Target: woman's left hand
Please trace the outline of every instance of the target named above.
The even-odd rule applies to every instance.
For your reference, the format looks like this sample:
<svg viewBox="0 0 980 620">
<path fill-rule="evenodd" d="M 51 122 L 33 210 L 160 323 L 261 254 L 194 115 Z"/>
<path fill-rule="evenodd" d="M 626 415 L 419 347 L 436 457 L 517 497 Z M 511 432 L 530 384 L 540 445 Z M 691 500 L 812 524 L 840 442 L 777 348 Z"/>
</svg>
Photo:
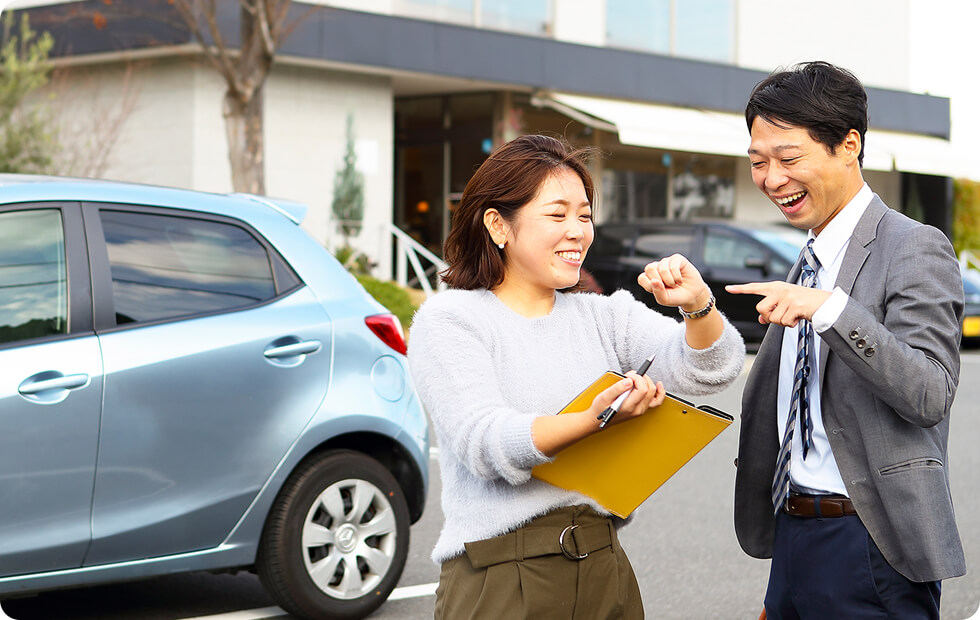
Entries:
<svg viewBox="0 0 980 620">
<path fill-rule="evenodd" d="M 638 278 L 639 285 L 652 294 L 660 305 L 681 308 L 688 312 L 693 312 L 708 305 L 711 294 L 699 272 L 687 258 L 680 254 L 674 254 L 666 258 L 648 264 Z"/>
</svg>

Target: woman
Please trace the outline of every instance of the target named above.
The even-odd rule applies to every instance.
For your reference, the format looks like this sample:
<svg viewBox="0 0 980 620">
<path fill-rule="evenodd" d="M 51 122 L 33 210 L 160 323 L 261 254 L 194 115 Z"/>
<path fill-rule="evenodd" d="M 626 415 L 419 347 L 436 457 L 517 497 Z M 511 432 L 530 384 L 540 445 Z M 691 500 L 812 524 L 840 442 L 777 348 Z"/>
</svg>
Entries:
<svg viewBox="0 0 980 620">
<path fill-rule="evenodd" d="M 622 290 L 609 296 L 573 292 L 579 282 L 581 264 L 595 236 L 592 222 L 593 182 L 579 152 L 550 137 L 527 135 L 501 146 L 481 165 L 465 189 L 445 245 L 447 291 L 430 298 L 418 311 L 412 327 L 408 357 L 417 389 L 434 425 L 440 450 L 444 525 L 432 556 L 442 566 L 435 610 L 435 618 L 573 618 L 635 618 L 644 617 L 634 572 L 617 540 L 615 526 L 623 524 L 590 498 L 531 478 L 531 469 L 577 441 L 601 431 L 597 417 L 625 390 L 633 389 L 609 424 L 620 424 L 663 402 L 666 386 L 678 393 L 699 394 L 721 390 L 739 374 L 744 356 L 742 339 L 714 307 L 714 298 L 691 263 L 679 254 L 647 266 L 637 279 L 661 304 L 680 307 L 683 323 L 653 311 Z M 572 398 L 608 369 L 627 371 L 627 378 L 600 393 L 586 411 L 556 415 Z M 657 360 L 649 372 L 663 381 L 659 383 L 630 371 L 654 353 Z"/>
</svg>

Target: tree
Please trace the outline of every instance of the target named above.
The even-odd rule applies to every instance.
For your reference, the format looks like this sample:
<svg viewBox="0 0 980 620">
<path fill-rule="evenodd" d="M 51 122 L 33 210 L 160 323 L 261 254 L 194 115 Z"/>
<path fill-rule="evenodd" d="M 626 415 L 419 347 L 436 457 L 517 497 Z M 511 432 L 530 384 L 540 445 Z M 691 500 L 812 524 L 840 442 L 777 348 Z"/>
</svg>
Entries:
<svg viewBox="0 0 980 620">
<path fill-rule="evenodd" d="M 53 45 L 53 38 L 46 32 L 39 37 L 30 27 L 27 14 L 23 15 L 20 22 L 19 32 L 14 32 L 14 17 L 8 12 L 3 17 L 2 23 L 4 44 L 0 52 L 0 128 L 0 170 L 7 172 L 38 173 L 47 172 L 51 164 L 55 143 L 48 129 L 49 123 L 37 106 L 27 109 L 24 98 L 48 82 L 51 69 L 47 56 Z"/>
<path fill-rule="evenodd" d="M 231 50 L 219 28 L 217 0 L 171 0 L 212 66 L 226 81 L 223 110 L 234 191 L 265 194 L 263 122 L 263 86 L 272 66 L 276 52 L 287 31 L 285 24 L 291 0 L 238 0 L 240 21 L 240 44 L 238 50 Z"/>
<path fill-rule="evenodd" d="M 335 174 L 332 211 L 344 240 L 344 246 L 349 247 L 349 239 L 358 235 L 361 229 L 364 209 L 363 204 L 364 193 L 363 186 L 363 176 L 356 168 L 356 156 L 353 131 L 353 117 L 349 112 L 346 121 L 346 141 L 345 154 L 342 164 Z"/>
</svg>

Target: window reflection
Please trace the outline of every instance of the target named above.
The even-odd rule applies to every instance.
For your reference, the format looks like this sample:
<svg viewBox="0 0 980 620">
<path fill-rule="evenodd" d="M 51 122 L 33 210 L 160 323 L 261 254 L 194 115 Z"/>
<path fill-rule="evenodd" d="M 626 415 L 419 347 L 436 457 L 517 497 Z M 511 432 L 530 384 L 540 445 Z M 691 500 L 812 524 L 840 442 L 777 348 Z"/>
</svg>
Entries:
<svg viewBox="0 0 980 620">
<path fill-rule="evenodd" d="M 438 21 L 530 34 L 551 34 L 551 0 L 393 0 L 392 9 L 395 14 Z"/>
<path fill-rule="evenodd" d="M 721 62 L 734 61 L 735 8 L 733 0 L 606 0 L 606 41 L 607 45 Z"/>
<path fill-rule="evenodd" d="M 100 212 L 108 250 L 113 282 L 113 296 L 118 323 L 139 322 L 230 309 L 251 305 L 275 297 L 274 283 L 267 251 L 250 233 L 236 226 L 204 220 L 106 210 Z"/>
<path fill-rule="evenodd" d="M 550 5 L 550 0 L 482 0 L 480 4 L 481 16 L 481 26 L 488 28 L 532 34 L 549 34 L 551 21 L 549 13 Z"/>
<path fill-rule="evenodd" d="M 605 169 L 602 174 L 602 207 L 606 212 L 606 221 L 628 222 L 648 218 L 661 218 L 667 215 L 667 188 L 668 174 L 625 169 Z"/>
<path fill-rule="evenodd" d="M 671 49 L 671 0 L 606 0 L 606 32 L 608 45 L 630 48 L 660 53 L 669 53 Z"/>
<path fill-rule="evenodd" d="M 67 287 L 63 227 L 60 211 L 52 209 L 0 213 L 0 343 L 10 342 L 67 333 Z"/>
</svg>

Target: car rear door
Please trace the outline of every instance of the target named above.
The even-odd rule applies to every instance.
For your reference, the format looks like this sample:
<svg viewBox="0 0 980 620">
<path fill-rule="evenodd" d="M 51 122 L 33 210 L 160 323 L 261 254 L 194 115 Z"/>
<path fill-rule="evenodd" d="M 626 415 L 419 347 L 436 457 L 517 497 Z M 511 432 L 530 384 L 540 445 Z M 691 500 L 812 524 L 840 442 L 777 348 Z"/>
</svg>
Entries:
<svg viewBox="0 0 980 620">
<path fill-rule="evenodd" d="M 786 278 L 785 270 L 776 274 L 773 269 L 774 261 L 773 252 L 757 240 L 741 232 L 721 226 L 707 225 L 704 229 L 701 257 L 702 265 L 702 276 L 716 297 L 718 307 L 743 334 L 748 340 L 760 341 L 767 327 L 758 323 L 758 313 L 755 308 L 760 297 L 752 295 L 737 295 L 726 292 L 725 286 L 729 284 L 740 284 Z"/>
<path fill-rule="evenodd" d="M 238 221 L 171 210 L 102 205 L 84 205 L 88 237 L 107 241 L 100 254 L 93 257 L 96 291 L 104 287 L 109 304 L 95 310 L 106 371 L 104 419 L 93 506 L 93 542 L 85 566 L 213 548 L 226 538 L 325 396 L 331 371 L 331 325 L 326 313 L 273 248 L 256 231 Z"/>
<path fill-rule="evenodd" d="M 0 577 L 79 567 L 90 541 L 90 514 L 98 440 L 103 380 L 99 344 L 92 327 L 92 298 L 79 206 L 69 203 L 0 206 L 0 422 L 4 428 L 0 436 Z"/>
</svg>

